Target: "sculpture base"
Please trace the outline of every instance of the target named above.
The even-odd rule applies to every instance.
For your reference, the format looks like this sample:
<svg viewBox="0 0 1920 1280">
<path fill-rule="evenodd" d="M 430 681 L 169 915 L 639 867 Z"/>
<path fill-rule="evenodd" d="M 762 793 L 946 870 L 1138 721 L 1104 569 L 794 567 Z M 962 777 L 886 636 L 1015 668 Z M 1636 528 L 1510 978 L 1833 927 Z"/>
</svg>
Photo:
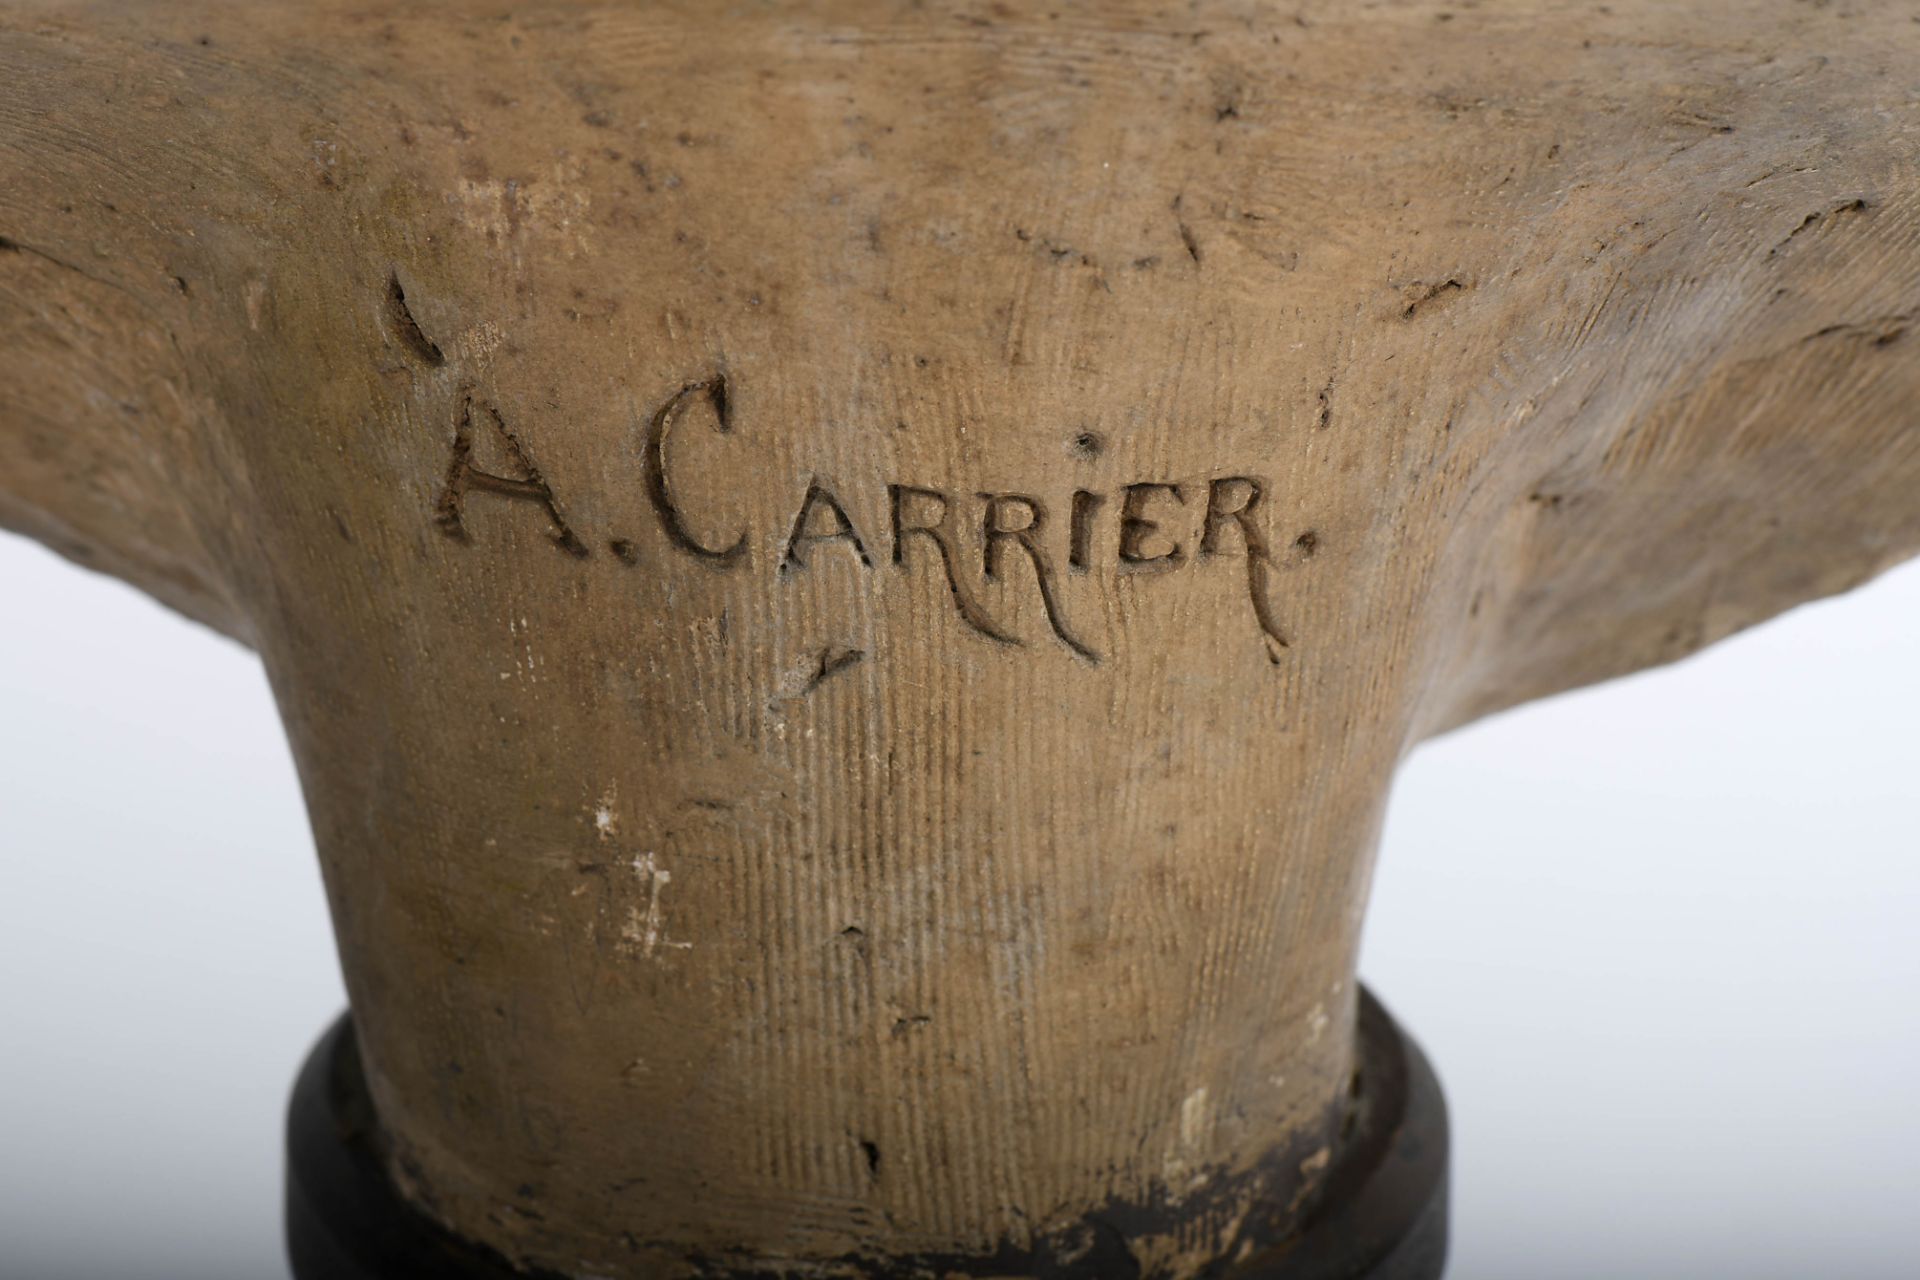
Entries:
<svg viewBox="0 0 1920 1280">
<path fill-rule="evenodd" d="M 1443 1270 L 1447 1231 L 1448 1129 L 1444 1097 L 1425 1056 L 1363 988 L 1358 1029 L 1361 1089 L 1354 1127 L 1328 1178 L 1320 1205 L 1288 1244 L 1235 1265 L 1223 1262 L 1206 1273 L 1221 1280 L 1437 1280 Z M 314 1048 L 298 1077 L 289 1111 L 285 1233 L 296 1280 L 529 1280 L 529 1274 L 482 1247 L 457 1239 L 408 1205 L 386 1175 L 372 1108 L 366 1094 L 351 1021 L 343 1014 Z M 914 1273 L 875 1262 L 861 1273 L 877 1280 Z"/>
</svg>

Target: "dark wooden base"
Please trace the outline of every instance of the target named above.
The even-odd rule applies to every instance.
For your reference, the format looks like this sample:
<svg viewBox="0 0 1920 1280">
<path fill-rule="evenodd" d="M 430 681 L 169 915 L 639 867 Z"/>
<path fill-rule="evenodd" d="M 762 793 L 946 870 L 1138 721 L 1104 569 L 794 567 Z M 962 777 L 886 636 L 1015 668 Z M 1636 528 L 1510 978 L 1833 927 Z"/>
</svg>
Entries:
<svg viewBox="0 0 1920 1280">
<path fill-rule="evenodd" d="M 1444 1097 L 1426 1058 L 1370 994 L 1362 990 L 1359 1024 L 1361 1086 L 1352 1128 L 1333 1167 L 1319 1208 L 1292 1239 L 1235 1267 L 1224 1261 L 1206 1273 L 1208 1280 L 1437 1280 L 1444 1268 L 1447 1229 L 1448 1127 Z M 497 1255 L 450 1235 L 407 1204 L 385 1174 L 374 1116 L 366 1095 L 351 1020 L 343 1015 L 313 1049 L 296 1083 L 289 1114 L 285 1228 L 296 1280 L 530 1280 Z M 981 1258 L 981 1275 L 1029 1274 L 1042 1280 L 1147 1280 L 1121 1240 L 1114 1251 L 1097 1250 L 1068 1267 L 1036 1262 L 1026 1270 L 1009 1270 L 1006 1257 Z M 930 1272 L 922 1260 L 848 1260 L 852 1273 L 876 1280 L 916 1280 Z M 964 1259 L 942 1258 L 934 1275 L 973 1275 Z M 697 1273 L 723 1280 L 738 1272 L 703 1269 Z"/>
</svg>

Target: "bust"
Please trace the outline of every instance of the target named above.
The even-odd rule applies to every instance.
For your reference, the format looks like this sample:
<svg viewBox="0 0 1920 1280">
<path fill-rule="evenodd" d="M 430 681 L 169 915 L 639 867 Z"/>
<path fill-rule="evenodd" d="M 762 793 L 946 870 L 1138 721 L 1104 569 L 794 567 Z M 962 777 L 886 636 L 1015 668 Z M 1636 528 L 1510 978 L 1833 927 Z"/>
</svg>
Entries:
<svg viewBox="0 0 1920 1280">
<path fill-rule="evenodd" d="M 1360 1006 L 1354 959 L 1381 812 L 1398 761 L 1420 739 L 1516 702 L 1676 658 L 1793 604 L 1852 585 L 1920 546 L 1912 321 L 1916 28 L 1896 6 L 1757 5 L 1737 26 L 1709 4 L 1480 7 L 823 3 L 805 6 L 94 5 L 33 0 L 0 10 L 0 520 L 255 647 L 269 672 L 304 782 L 388 1177 L 419 1214 L 510 1263 L 561 1275 L 1210 1275 L 1287 1241 L 1326 1198 L 1349 1118 Z"/>
</svg>

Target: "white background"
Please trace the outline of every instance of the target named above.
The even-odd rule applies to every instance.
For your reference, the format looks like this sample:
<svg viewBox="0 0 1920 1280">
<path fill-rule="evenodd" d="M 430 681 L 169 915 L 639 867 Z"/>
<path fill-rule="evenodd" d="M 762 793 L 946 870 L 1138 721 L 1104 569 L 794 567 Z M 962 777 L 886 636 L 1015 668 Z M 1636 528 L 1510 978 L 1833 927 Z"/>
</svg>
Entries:
<svg viewBox="0 0 1920 1280">
<path fill-rule="evenodd" d="M 1838 600 L 1807 607 L 1678 666 L 1511 712 L 1421 748 L 1404 771 L 1390 811 L 1362 974 L 1425 1045 L 1445 1081 L 1455 1124 L 1454 1280 L 1887 1278 L 1916 1275 L 1920 1181 L 1920 867 L 1914 830 L 1920 686 L 1920 565 Z M 285 1274 L 278 1239 L 282 1111 L 293 1070 L 343 1002 L 318 877 L 291 765 L 258 663 L 246 652 L 16 538 L 0 536 L 0 1277 L 236 1280 Z"/>
</svg>

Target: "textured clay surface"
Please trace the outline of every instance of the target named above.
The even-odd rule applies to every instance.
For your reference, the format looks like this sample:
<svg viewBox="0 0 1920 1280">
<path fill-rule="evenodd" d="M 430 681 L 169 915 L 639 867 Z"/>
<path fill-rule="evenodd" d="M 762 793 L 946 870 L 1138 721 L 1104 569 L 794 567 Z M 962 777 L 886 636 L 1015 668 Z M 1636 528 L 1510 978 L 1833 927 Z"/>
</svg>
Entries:
<svg viewBox="0 0 1920 1280">
<path fill-rule="evenodd" d="M 865 1275 L 883 1258 L 923 1258 L 927 1273 L 1191 1276 L 1290 1229 L 1337 1145 L 1352 1056 L 1355 953 L 1381 811 L 1396 764 L 1420 738 L 1515 702 L 1675 658 L 1788 606 L 1857 583 L 1918 546 L 1920 25 L 1894 3 L 974 3 L 343 4 L 0 0 L 0 520 L 257 648 L 269 670 L 301 770 L 374 1094 L 407 1192 L 443 1222 L 519 1261 L 574 1276 Z"/>
</svg>

